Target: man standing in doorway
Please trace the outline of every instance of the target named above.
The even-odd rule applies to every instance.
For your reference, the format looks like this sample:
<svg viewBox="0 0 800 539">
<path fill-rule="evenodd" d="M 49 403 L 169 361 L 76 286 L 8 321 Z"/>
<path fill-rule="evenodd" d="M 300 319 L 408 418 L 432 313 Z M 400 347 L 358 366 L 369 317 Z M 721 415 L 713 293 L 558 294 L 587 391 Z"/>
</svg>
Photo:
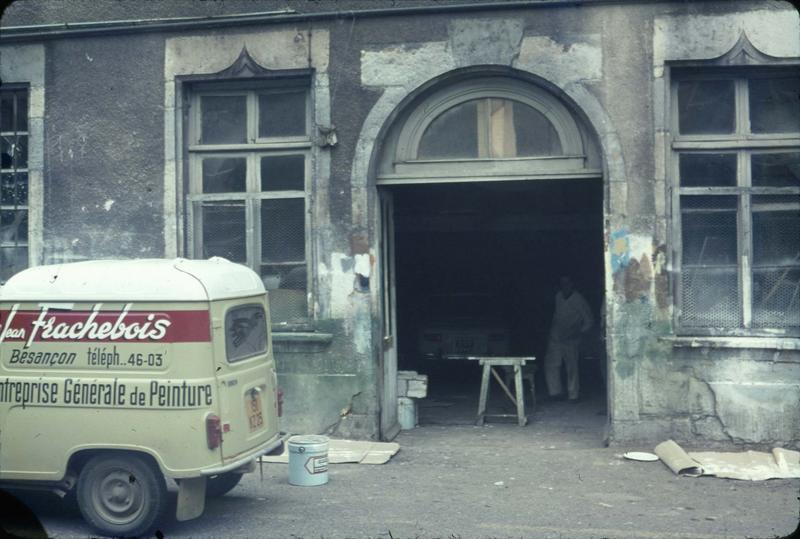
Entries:
<svg viewBox="0 0 800 539">
<path fill-rule="evenodd" d="M 551 398 L 560 397 L 562 393 L 561 374 L 562 361 L 565 366 L 567 381 L 567 392 L 570 402 L 576 402 L 579 396 L 579 348 L 582 336 L 593 326 L 593 320 L 590 308 L 582 295 L 575 289 L 571 278 L 563 275 L 560 279 L 560 288 L 555 297 L 555 309 L 549 336 L 548 346 L 544 363 L 545 374 L 548 391 Z"/>
</svg>

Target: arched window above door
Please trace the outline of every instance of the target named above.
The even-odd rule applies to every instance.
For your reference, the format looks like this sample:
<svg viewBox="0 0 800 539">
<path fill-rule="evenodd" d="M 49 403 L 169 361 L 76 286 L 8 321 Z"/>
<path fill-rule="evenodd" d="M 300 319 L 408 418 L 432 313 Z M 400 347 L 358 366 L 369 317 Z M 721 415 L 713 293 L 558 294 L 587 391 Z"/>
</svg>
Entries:
<svg viewBox="0 0 800 539">
<path fill-rule="evenodd" d="M 522 157 L 563 155 L 560 138 L 551 121 L 543 114 L 533 107 L 521 102 L 503 98 L 487 97 L 468 101 L 455 105 L 438 116 L 428 125 L 421 137 L 417 150 L 417 159 L 452 159 L 489 158 L 498 159 Z"/>
<path fill-rule="evenodd" d="M 520 79 L 501 76 L 485 76 L 466 79 L 438 88 L 412 102 L 399 117 L 385 139 L 378 172 L 378 182 L 383 184 L 431 181 L 473 181 L 572 176 L 599 176 L 598 152 L 585 143 L 587 136 L 572 114 L 560 100 L 544 88 Z"/>
</svg>

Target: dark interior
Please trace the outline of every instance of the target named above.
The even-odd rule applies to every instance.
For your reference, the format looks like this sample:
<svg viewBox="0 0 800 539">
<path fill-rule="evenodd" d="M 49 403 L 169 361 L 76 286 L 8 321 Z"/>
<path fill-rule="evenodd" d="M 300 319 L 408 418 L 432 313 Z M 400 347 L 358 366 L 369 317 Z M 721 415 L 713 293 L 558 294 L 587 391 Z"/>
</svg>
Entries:
<svg viewBox="0 0 800 539">
<path fill-rule="evenodd" d="M 398 186 L 393 188 L 396 235 L 396 276 L 398 331 L 398 364 L 400 370 L 412 370 L 429 375 L 429 397 L 455 392 L 477 396 L 480 385 L 480 367 L 472 361 L 425 358 L 420 351 L 421 334 L 434 316 L 463 315 L 465 307 L 457 301 L 431 307 L 431 298 L 454 294 L 481 295 L 488 303 L 485 308 L 507 331 L 509 353 L 513 355 L 535 355 L 538 359 L 537 389 L 540 396 L 545 394 L 542 368 L 559 276 L 569 274 L 590 305 L 595 318 L 595 327 L 584 343 L 581 364 L 582 395 L 605 395 L 605 387 L 600 362 L 605 361 L 599 327 L 603 290 L 602 181 L 570 179 Z"/>
</svg>

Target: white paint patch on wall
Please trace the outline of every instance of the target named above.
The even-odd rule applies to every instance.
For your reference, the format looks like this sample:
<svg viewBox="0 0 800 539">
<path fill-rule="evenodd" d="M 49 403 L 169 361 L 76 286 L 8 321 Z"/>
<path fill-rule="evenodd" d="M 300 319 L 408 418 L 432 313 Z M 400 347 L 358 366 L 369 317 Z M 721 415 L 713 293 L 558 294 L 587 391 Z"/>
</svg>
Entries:
<svg viewBox="0 0 800 539">
<path fill-rule="evenodd" d="M 355 263 L 354 267 L 355 273 L 365 278 L 369 278 L 371 273 L 371 262 L 369 254 L 355 254 Z"/>
<path fill-rule="evenodd" d="M 353 333 L 355 350 L 358 354 L 367 355 L 370 351 L 372 343 L 372 334 L 371 319 L 367 313 L 363 313 L 364 315 L 355 317 L 355 322 L 353 326 Z"/>
<path fill-rule="evenodd" d="M 449 42 L 451 51 L 457 65 L 462 66 L 481 64 L 511 65 L 514 59 L 519 53 L 520 44 L 524 30 L 524 21 L 520 19 L 496 19 L 458 19 L 451 21 L 448 25 Z"/>
<path fill-rule="evenodd" d="M 654 23 L 654 42 L 653 49 L 655 76 L 662 77 L 664 62 L 671 60 L 698 59 L 712 59 L 721 56 L 734 46 L 743 32 L 755 47 L 766 54 L 777 57 L 791 57 L 800 56 L 800 14 L 790 7 L 785 10 L 765 10 L 704 16 L 694 15 L 685 15 L 658 17 Z"/>
<path fill-rule="evenodd" d="M 349 319 L 349 310 L 351 303 L 351 295 L 353 292 L 353 285 L 355 276 L 351 257 L 342 253 L 335 252 L 331 254 L 331 261 L 330 266 L 323 263 L 319 264 L 318 269 L 319 275 L 325 277 L 330 286 L 330 314 L 332 318 Z M 350 267 L 350 270 L 344 270 L 343 267 Z"/>
<path fill-rule="evenodd" d="M 652 258 L 653 246 L 653 236 L 633 234 L 627 235 L 628 249 L 630 255 L 630 259 L 635 259 L 640 260 L 644 256 L 648 258 Z"/>
<path fill-rule="evenodd" d="M 534 73 L 561 86 L 573 82 L 602 79 L 602 56 L 601 37 L 598 33 L 579 36 L 580 40 L 565 44 L 560 43 L 547 36 L 530 36 L 523 39 L 519 56 L 513 66 Z"/>
<path fill-rule="evenodd" d="M 432 42 L 424 44 L 411 46 L 404 45 L 391 47 L 377 51 L 361 51 L 361 81 L 363 86 L 401 86 L 410 90 L 435 77 L 456 67 L 455 63 L 446 42 Z"/>
</svg>

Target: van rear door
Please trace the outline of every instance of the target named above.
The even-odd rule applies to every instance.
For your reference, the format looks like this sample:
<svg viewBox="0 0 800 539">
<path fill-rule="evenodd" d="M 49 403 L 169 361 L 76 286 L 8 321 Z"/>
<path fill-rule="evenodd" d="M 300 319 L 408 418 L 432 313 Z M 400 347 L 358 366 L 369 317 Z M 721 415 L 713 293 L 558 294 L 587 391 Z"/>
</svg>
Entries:
<svg viewBox="0 0 800 539">
<path fill-rule="evenodd" d="M 234 459 L 258 447 L 278 434 L 279 430 L 277 408 L 277 381 L 269 331 L 269 316 L 263 296 L 249 301 L 225 302 L 221 311 L 217 311 L 221 324 L 215 323 L 215 349 L 217 353 L 217 377 L 220 397 L 222 432 L 222 454 L 224 462 Z"/>
</svg>

